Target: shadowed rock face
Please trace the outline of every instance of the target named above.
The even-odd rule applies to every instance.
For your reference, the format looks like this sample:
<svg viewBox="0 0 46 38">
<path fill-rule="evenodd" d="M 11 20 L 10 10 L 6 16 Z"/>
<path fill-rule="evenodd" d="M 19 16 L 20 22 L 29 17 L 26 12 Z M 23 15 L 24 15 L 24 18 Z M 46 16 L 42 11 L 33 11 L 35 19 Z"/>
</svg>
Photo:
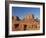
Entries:
<svg viewBox="0 0 46 38">
<path fill-rule="evenodd" d="M 18 16 L 12 16 L 12 19 L 15 20 L 19 21 L 20 20 Z"/>
<path fill-rule="evenodd" d="M 40 28 L 40 24 L 35 18 L 34 20 L 34 15 L 32 14 L 28 14 L 28 16 L 27 14 L 23 20 L 20 20 L 18 16 L 12 16 L 12 22 L 13 20 L 12 25 L 12 30 L 15 31 L 20 31 L 31 30 L 39 30 Z"/>
</svg>

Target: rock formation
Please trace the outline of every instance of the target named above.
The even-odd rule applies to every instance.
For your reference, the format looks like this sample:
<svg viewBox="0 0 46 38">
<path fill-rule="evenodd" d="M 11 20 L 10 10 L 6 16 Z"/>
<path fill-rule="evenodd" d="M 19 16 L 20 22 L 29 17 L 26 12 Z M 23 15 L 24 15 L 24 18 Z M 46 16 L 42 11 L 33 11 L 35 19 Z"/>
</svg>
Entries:
<svg viewBox="0 0 46 38">
<path fill-rule="evenodd" d="M 30 30 L 39 30 L 40 28 L 40 24 L 38 20 L 37 22 L 35 18 L 34 20 L 34 15 L 33 14 L 29 14 L 25 16 L 24 20 L 20 20 L 19 17 L 15 16 L 12 17 L 13 22 L 12 23 L 12 30 L 15 31 L 19 31 Z"/>
</svg>

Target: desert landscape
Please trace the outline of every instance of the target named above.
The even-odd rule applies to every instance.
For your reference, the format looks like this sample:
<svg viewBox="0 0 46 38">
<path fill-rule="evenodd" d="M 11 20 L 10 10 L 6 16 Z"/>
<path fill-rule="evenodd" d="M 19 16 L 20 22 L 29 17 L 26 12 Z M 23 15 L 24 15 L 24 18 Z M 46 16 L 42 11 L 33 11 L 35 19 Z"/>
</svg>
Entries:
<svg viewBox="0 0 46 38">
<path fill-rule="evenodd" d="M 12 16 L 12 31 L 27 31 L 36 30 L 40 30 L 40 21 L 37 17 L 36 19 L 33 14 L 27 14 L 27 16 L 26 14 L 22 20 L 17 16 Z"/>
</svg>

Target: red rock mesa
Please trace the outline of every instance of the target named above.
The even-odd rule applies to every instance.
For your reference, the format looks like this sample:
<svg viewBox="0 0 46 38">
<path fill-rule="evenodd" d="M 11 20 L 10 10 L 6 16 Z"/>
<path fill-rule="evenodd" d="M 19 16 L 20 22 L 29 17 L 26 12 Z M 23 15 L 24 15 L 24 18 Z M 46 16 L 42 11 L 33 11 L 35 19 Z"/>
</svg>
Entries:
<svg viewBox="0 0 46 38">
<path fill-rule="evenodd" d="M 30 30 L 28 31 L 35 30 L 39 30 L 40 28 L 40 21 L 37 20 L 39 19 L 34 19 L 34 15 L 33 14 L 29 14 L 25 16 L 23 20 L 20 20 L 18 16 L 12 16 L 12 31 L 21 31 Z"/>
</svg>

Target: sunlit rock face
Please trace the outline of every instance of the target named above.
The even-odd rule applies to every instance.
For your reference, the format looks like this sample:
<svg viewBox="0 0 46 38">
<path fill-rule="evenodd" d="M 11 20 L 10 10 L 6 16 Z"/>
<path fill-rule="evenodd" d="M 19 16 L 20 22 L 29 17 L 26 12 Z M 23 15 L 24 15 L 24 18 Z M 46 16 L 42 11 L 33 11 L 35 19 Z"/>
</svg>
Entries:
<svg viewBox="0 0 46 38">
<path fill-rule="evenodd" d="M 40 24 L 38 20 L 37 22 L 34 18 L 34 15 L 32 14 L 27 14 L 29 15 L 25 15 L 24 19 L 22 20 L 17 16 L 13 16 L 12 21 L 13 21 L 12 24 L 12 30 L 15 31 L 22 31 L 29 30 L 27 31 L 34 30 L 39 30 L 40 28 Z"/>
<path fill-rule="evenodd" d="M 28 19 L 28 20 L 31 19 L 29 20 L 34 19 L 34 15 L 33 14 L 29 14 L 25 16 L 25 20 Z"/>
<path fill-rule="evenodd" d="M 16 16 L 12 16 L 13 21 L 14 20 L 17 20 L 17 17 Z"/>
<path fill-rule="evenodd" d="M 30 24 L 33 20 L 34 22 L 34 15 L 33 14 L 29 14 L 25 16 L 24 21 L 30 22 Z"/>
</svg>

